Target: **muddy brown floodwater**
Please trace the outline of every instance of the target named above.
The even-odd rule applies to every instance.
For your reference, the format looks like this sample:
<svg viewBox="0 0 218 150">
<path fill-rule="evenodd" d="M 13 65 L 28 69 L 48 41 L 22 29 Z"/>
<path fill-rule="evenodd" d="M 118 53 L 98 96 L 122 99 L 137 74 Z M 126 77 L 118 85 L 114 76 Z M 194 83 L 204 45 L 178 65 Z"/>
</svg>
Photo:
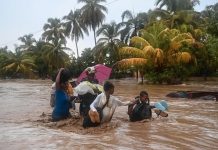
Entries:
<svg viewBox="0 0 218 150">
<path fill-rule="evenodd" d="M 115 149 L 119 150 L 152 149 L 162 149 L 166 150 L 185 149 L 185 150 L 192 149 L 202 149 L 206 150 L 217 149 L 218 145 L 218 102 L 211 100 L 189 99 L 179 98 L 175 99 L 165 97 L 166 94 L 179 90 L 193 90 L 218 91 L 218 81 L 206 82 L 187 82 L 186 84 L 178 85 L 138 85 L 134 79 L 126 79 L 124 80 L 111 80 L 115 85 L 115 91 L 114 95 L 119 97 L 123 101 L 127 101 L 131 100 L 142 90 L 147 90 L 149 94 L 151 101 L 154 102 L 164 99 L 168 101 L 169 107 L 169 118 L 159 118 L 153 113 L 154 120 L 149 122 L 142 123 L 138 122 L 132 123 L 128 121 L 127 111 L 127 107 L 123 106 L 116 109 L 112 122 L 96 128 L 83 129 L 81 126 L 81 120 L 78 116 L 78 110 L 72 112 L 73 118 L 56 123 L 51 122 L 49 120 L 52 110 L 49 105 L 49 101 L 51 81 L 47 80 L 0 80 L 0 150 L 10 150 L 14 149 L 18 150 L 59 149 L 83 149 L 87 150 L 94 149 Z"/>
</svg>

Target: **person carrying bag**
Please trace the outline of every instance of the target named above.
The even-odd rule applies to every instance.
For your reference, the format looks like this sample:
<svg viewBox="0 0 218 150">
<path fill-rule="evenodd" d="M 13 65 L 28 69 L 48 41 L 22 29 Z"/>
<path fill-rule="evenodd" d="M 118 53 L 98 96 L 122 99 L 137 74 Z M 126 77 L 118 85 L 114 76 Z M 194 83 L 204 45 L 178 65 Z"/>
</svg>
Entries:
<svg viewBox="0 0 218 150">
<path fill-rule="evenodd" d="M 114 92 L 114 86 L 111 82 L 107 81 L 106 80 L 103 86 L 104 92 L 103 92 L 97 96 L 90 106 L 89 115 L 83 119 L 83 126 L 84 128 L 89 127 L 95 127 L 105 122 L 107 122 L 111 121 L 112 118 L 114 113 L 117 106 L 124 106 L 129 104 L 131 102 L 123 102 L 121 101 L 116 97 L 112 95 Z"/>
</svg>

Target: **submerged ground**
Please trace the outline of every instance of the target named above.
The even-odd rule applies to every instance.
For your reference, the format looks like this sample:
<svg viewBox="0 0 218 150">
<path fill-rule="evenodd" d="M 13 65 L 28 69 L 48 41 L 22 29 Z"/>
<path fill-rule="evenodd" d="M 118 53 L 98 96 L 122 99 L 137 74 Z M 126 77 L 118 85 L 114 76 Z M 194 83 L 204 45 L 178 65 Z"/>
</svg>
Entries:
<svg viewBox="0 0 218 150">
<path fill-rule="evenodd" d="M 0 149 L 8 150 L 15 149 L 103 149 L 178 149 L 216 149 L 218 145 L 217 143 L 218 137 L 218 103 L 212 100 L 186 99 L 181 98 L 177 99 L 169 98 L 165 97 L 168 93 L 181 90 L 193 90 L 218 91 L 218 81 L 197 82 L 199 81 L 190 82 L 180 85 L 138 85 L 134 79 L 127 79 L 125 80 L 111 80 L 115 85 L 115 91 L 114 95 L 119 97 L 123 101 L 127 101 L 131 100 L 138 94 L 140 90 L 147 90 L 151 100 L 153 102 L 163 99 L 167 100 L 170 106 L 168 118 L 158 118 L 153 114 L 154 120 L 149 122 L 139 123 L 132 123 L 128 121 L 127 111 L 127 107 L 123 106 L 118 108 L 115 113 L 111 123 L 95 128 L 83 129 L 81 126 L 81 119 L 76 111 L 72 111 L 73 118 L 56 123 L 54 123 L 49 120 L 52 110 L 49 105 L 49 101 L 51 81 L 47 80 L 4 80 L 0 81 L 0 144 Z"/>
</svg>

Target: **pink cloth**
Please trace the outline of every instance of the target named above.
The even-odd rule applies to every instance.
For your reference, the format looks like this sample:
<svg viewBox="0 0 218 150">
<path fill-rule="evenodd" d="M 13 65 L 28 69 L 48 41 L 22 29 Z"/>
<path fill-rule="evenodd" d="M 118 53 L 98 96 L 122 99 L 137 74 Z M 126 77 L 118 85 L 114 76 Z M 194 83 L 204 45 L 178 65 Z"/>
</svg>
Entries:
<svg viewBox="0 0 218 150">
<path fill-rule="evenodd" d="M 101 64 L 98 64 L 94 66 L 95 70 L 95 78 L 98 80 L 99 84 L 103 84 L 104 81 L 108 79 L 109 79 L 112 69 L 113 68 L 110 68 Z M 86 70 L 84 70 L 77 79 L 77 84 L 78 84 L 80 83 L 82 79 L 87 77 Z"/>
</svg>

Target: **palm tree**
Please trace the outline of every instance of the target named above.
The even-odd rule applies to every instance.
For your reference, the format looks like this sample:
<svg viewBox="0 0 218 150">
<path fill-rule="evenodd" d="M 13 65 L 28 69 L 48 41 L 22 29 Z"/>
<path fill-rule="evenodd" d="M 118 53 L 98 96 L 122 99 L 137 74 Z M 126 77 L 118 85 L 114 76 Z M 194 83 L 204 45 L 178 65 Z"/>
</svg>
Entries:
<svg viewBox="0 0 218 150">
<path fill-rule="evenodd" d="M 111 65 L 118 60 L 118 47 L 120 46 L 121 42 L 119 38 L 120 36 L 121 29 L 121 25 L 119 23 L 118 25 L 114 22 L 109 23 L 111 24 L 106 24 L 102 25 L 102 26 L 97 32 L 97 36 L 101 36 L 101 37 L 98 41 L 96 47 L 94 48 L 96 56 L 98 60 L 102 60 L 101 63 L 103 63 L 103 60 L 106 60 L 109 65 Z"/>
<path fill-rule="evenodd" d="M 74 12 L 72 11 L 66 16 L 62 19 L 64 19 L 67 21 L 64 24 L 64 25 L 66 29 L 66 34 L 67 36 L 71 36 L 71 39 L 74 40 L 75 40 L 76 47 L 77 53 L 77 59 L 79 56 L 78 47 L 77 43 L 78 43 L 79 38 L 84 38 L 83 32 L 86 32 L 84 33 L 88 34 L 88 31 L 84 24 L 82 22 L 81 18 L 81 14 L 79 10 L 75 10 Z"/>
<path fill-rule="evenodd" d="M 207 6 L 205 10 L 201 12 L 203 18 L 205 18 L 206 22 L 206 27 L 208 32 L 213 35 L 217 37 L 218 37 L 218 3 L 216 3 L 216 4 L 208 6 Z"/>
<path fill-rule="evenodd" d="M 28 34 L 30 35 L 25 35 L 22 37 L 17 38 L 24 44 L 19 46 L 20 50 L 25 51 L 33 51 L 34 49 L 34 48 L 36 41 L 33 37 L 33 34 Z"/>
<path fill-rule="evenodd" d="M 173 29 L 177 29 L 184 33 L 189 32 L 193 35 L 195 39 L 200 40 L 205 29 L 205 24 L 206 22 L 199 12 L 196 12 L 192 10 L 184 10 L 178 11 L 173 14 L 165 10 L 161 9 L 156 9 L 154 10 L 149 12 L 149 15 L 151 24 L 159 21 L 160 19 L 168 28 Z"/>
<path fill-rule="evenodd" d="M 65 47 L 60 43 L 56 45 L 47 42 L 42 48 L 44 60 L 46 61 L 48 65 L 50 70 L 49 71 L 51 72 L 58 69 L 58 68 L 65 67 L 66 67 L 69 62 L 70 61 L 69 56 L 66 52 L 63 51 L 66 50 L 70 50 L 70 48 Z"/>
<path fill-rule="evenodd" d="M 137 34 L 139 30 L 144 28 L 145 24 L 148 23 L 148 18 L 147 13 L 138 13 L 135 17 L 131 11 L 127 10 L 123 12 L 121 16 L 122 18 L 122 25 L 123 25 L 126 27 L 122 30 L 121 35 L 121 40 L 125 43 L 126 43 L 130 40 L 128 39 L 134 36 L 137 36 Z"/>
<path fill-rule="evenodd" d="M 48 42 L 50 41 L 56 45 L 58 45 L 60 43 L 64 44 L 65 45 L 66 45 L 65 32 L 63 25 L 60 20 L 61 19 L 54 18 L 56 19 L 50 18 L 48 19 L 48 23 L 45 24 L 43 28 L 44 29 L 44 33 L 42 35 L 42 39 Z"/>
<path fill-rule="evenodd" d="M 192 45 L 195 41 L 192 36 L 188 33 L 180 33 L 180 30 L 164 28 L 164 25 L 160 24 L 155 24 L 145 30 L 140 30 L 140 37 L 138 36 L 131 38 L 130 45 L 132 46 L 127 47 L 123 47 L 119 50 L 120 54 L 123 59 L 120 61 L 118 61 L 116 65 L 121 68 L 135 68 L 141 72 L 143 78 L 146 69 L 152 68 L 156 73 L 161 72 L 168 67 L 172 66 L 176 64 L 185 64 L 190 63 L 193 57 L 188 49 L 187 45 Z"/>
<path fill-rule="evenodd" d="M 18 48 L 16 48 L 14 53 L 11 52 L 8 56 L 6 60 L 4 62 L 2 66 L 2 70 L 6 73 L 8 74 L 12 74 L 12 76 L 17 76 L 19 73 L 23 75 L 29 75 L 34 72 L 35 65 L 33 61 L 33 59 L 26 55 L 25 55 L 24 51 L 22 51 Z"/>
<path fill-rule="evenodd" d="M 94 34 L 95 46 L 96 44 L 96 28 L 100 26 L 103 22 L 105 18 L 105 14 L 103 13 L 107 13 L 107 8 L 104 6 L 99 4 L 99 3 L 104 2 L 106 2 L 106 0 L 78 0 L 79 3 L 85 3 L 85 5 L 80 9 L 81 11 L 82 18 L 83 22 L 86 26 L 91 28 L 93 30 Z"/>
<path fill-rule="evenodd" d="M 85 48 L 81 54 L 80 60 L 79 61 L 82 68 L 84 69 L 90 66 L 94 66 L 95 64 L 94 55 L 93 54 L 93 50 L 90 48 Z"/>
<path fill-rule="evenodd" d="M 198 4 L 200 4 L 200 1 L 198 0 L 156 0 L 156 6 L 160 5 L 159 6 L 159 8 L 164 8 L 162 7 L 166 6 L 166 8 L 169 12 L 174 13 L 177 11 L 184 10 L 191 10 L 195 9 L 193 7 Z"/>
<path fill-rule="evenodd" d="M 8 51 L 8 47 L 6 46 L 4 47 L 0 47 L 0 53 L 7 53 Z"/>
<path fill-rule="evenodd" d="M 35 51 L 33 56 L 34 62 L 36 66 L 36 72 L 37 72 L 39 77 L 44 78 L 49 74 L 49 65 L 47 60 L 46 60 L 43 51 L 44 53 L 45 49 L 43 49 L 48 42 L 45 42 L 40 39 L 40 40 L 36 42 L 36 51 Z"/>
<path fill-rule="evenodd" d="M 3 63 L 7 60 L 8 56 L 9 53 L 8 48 L 6 45 L 5 47 L 1 47 L 0 50 L 0 76 L 3 76 L 4 73 L 2 69 L 3 67 Z"/>
</svg>

